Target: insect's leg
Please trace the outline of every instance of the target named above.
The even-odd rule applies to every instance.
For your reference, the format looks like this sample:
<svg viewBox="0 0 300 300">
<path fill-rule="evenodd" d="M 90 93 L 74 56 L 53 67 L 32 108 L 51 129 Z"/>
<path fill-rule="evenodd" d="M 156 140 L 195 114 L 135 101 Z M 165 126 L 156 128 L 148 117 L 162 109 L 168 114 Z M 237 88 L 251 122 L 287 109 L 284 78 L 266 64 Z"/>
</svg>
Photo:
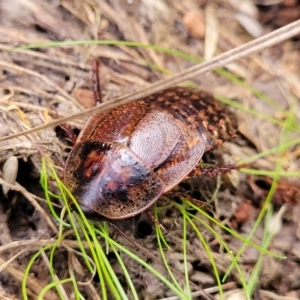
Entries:
<svg viewBox="0 0 300 300">
<path fill-rule="evenodd" d="M 248 165 L 225 164 L 222 166 L 198 166 L 193 170 L 191 172 L 188 176 L 189 177 L 196 177 L 207 176 L 211 178 L 212 178 L 220 174 L 225 174 L 229 173 L 233 170 L 238 170 L 242 168 L 244 168 Z"/>
<path fill-rule="evenodd" d="M 163 195 L 167 197 L 169 196 L 172 197 L 178 197 L 184 200 L 192 203 L 199 207 L 202 207 L 209 211 L 212 211 L 212 209 L 211 205 L 206 202 L 196 199 L 192 197 L 187 193 L 182 192 L 178 191 L 170 191 Z"/>
<path fill-rule="evenodd" d="M 102 102 L 101 89 L 100 85 L 99 72 L 99 62 L 96 58 L 93 62 L 92 67 L 92 74 L 93 88 L 95 105 L 101 104 Z"/>
<path fill-rule="evenodd" d="M 64 131 L 66 136 L 65 139 L 69 141 L 73 146 L 76 142 L 77 137 L 76 134 L 74 132 L 73 128 L 69 125 L 67 123 L 63 123 L 58 126 L 60 128 Z M 57 111 L 55 110 L 56 115 L 57 119 L 59 119 L 59 115 Z"/>
<path fill-rule="evenodd" d="M 75 145 L 77 137 L 75 133 L 74 132 L 73 128 L 71 128 L 68 124 L 64 123 L 66 124 L 62 124 L 61 123 L 60 128 L 63 129 L 66 134 L 66 140 L 68 140 L 73 145 Z"/>
<path fill-rule="evenodd" d="M 150 219 L 155 225 L 159 226 L 165 235 L 169 232 L 163 227 L 163 226 L 154 216 L 151 212 L 152 211 L 148 210 L 146 212 Z"/>
</svg>

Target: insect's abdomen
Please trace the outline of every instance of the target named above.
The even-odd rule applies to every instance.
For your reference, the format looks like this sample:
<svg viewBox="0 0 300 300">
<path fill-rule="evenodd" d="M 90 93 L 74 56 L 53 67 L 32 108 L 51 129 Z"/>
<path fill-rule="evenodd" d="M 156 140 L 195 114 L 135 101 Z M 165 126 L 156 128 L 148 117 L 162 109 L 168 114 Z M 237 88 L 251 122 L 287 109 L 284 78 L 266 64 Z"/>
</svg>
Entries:
<svg viewBox="0 0 300 300">
<path fill-rule="evenodd" d="M 224 105 L 214 99 L 213 96 L 203 91 L 197 91 L 182 87 L 175 87 L 164 91 L 156 93 L 144 99 L 144 101 L 149 103 L 150 107 L 159 107 L 164 110 L 169 111 L 175 118 L 179 119 L 186 124 L 187 128 L 192 129 L 197 129 L 199 133 L 206 141 L 205 151 L 208 151 L 221 145 L 225 141 L 230 139 L 235 135 L 237 127 L 237 122 L 234 114 L 227 109 Z"/>
</svg>

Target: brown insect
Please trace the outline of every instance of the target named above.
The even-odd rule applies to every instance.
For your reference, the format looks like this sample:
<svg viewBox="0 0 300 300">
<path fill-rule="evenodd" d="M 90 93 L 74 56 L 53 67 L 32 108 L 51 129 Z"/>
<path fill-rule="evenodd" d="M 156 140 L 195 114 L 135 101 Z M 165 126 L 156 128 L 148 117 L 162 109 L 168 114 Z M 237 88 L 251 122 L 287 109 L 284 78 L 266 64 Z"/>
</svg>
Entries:
<svg viewBox="0 0 300 300">
<path fill-rule="evenodd" d="M 155 203 L 161 195 L 169 191 L 187 176 L 198 163 L 205 152 L 219 146 L 234 135 L 236 130 L 236 120 L 233 114 L 210 95 L 205 92 L 182 87 L 174 87 L 151 95 L 140 100 L 123 105 L 104 113 L 96 113 L 89 118 L 80 133 L 67 161 L 64 174 L 64 181 L 79 203 L 87 218 L 96 219 L 100 217 L 111 220 L 130 218 L 145 211 Z M 95 100 L 101 101 L 97 75 L 94 74 Z"/>
</svg>

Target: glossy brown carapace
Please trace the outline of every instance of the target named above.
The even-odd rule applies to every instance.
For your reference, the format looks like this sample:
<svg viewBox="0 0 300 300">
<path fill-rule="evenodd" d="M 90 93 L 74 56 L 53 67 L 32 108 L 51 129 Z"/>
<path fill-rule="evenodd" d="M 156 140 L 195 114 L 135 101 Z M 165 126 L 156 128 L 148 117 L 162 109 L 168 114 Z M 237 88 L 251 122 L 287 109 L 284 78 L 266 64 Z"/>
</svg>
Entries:
<svg viewBox="0 0 300 300">
<path fill-rule="evenodd" d="M 235 134 L 237 124 L 233 114 L 210 95 L 204 92 L 181 87 L 175 87 L 157 93 L 137 101 L 116 108 L 110 111 L 93 115 L 89 118 L 77 139 L 76 143 L 70 154 L 66 165 L 64 177 L 66 183 L 88 217 L 92 218 L 99 217 L 110 219 L 123 219 L 131 217 L 144 211 L 154 204 L 161 195 L 168 191 L 185 178 L 201 159 L 203 153 L 221 145 L 223 141 L 227 140 Z"/>
</svg>

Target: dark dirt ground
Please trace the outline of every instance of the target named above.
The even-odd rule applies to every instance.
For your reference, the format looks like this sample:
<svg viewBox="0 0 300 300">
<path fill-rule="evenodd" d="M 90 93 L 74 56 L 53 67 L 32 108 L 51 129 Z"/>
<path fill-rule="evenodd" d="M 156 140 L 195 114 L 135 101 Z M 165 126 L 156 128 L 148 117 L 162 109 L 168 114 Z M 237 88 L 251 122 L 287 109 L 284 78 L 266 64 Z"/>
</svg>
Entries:
<svg viewBox="0 0 300 300">
<path fill-rule="evenodd" d="M 143 0 L 86 0 L 35 1 L 31 0 L 0 0 L 0 136 L 7 136 L 78 112 L 92 105 L 91 61 L 97 57 L 101 63 L 101 82 L 103 95 L 106 100 L 145 87 L 150 83 L 190 67 L 193 63 L 183 58 L 153 50 L 119 45 L 83 45 L 10 51 L 13 46 L 61 41 L 90 40 L 122 40 L 157 45 L 207 59 L 238 46 L 299 18 L 300 4 L 296 1 L 276 1 L 264 6 L 262 1 L 187 0 L 183 1 Z M 33 253 L 29 249 L 3 267 L 5 262 L 24 249 L 17 242 L 47 240 L 56 236 L 57 228 L 43 199 L 44 194 L 39 182 L 41 160 L 40 149 L 58 165 L 63 166 L 70 149 L 60 128 L 49 127 L 33 134 L 1 142 L 0 162 L 2 166 L 11 155 L 16 157 L 19 164 L 17 169 L 14 158 L 10 159 L 8 167 L 12 180 L 2 167 L 1 185 L 8 187 L 3 180 L 14 185 L 14 190 L 0 192 L 0 299 L 21 299 L 20 288 L 24 270 Z M 283 122 L 289 114 L 293 115 L 294 124 L 299 124 L 300 112 L 299 106 L 300 90 L 300 40 L 296 37 L 227 66 L 226 70 L 245 84 L 239 84 L 215 72 L 210 72 L 192 81 L 198 88 L 232 99 L 243 106 Z M 281 177 L 271 201 L 275 213 L 280 212 L 281 227 L 269 247 L 273 252 L 287 256 L 285 261 L 265 255 L 254 299 L 300 299 L 300 249 L 299 212 L 300 188 L 299 177 Z M 221 187 L 213 203 L 213 216 L 245 237 L 250 232 L 272 184 L 272 177 L 260 176 L 235 171 L 223 177 L 194 179 L 180 185 L 182 191 L 191 190 L 194 197 L 203 200 L 210 199 L 220 181 Z M 269 120 L 231 107 L 238 119 L 239 129 L 237 137 L 215 150 L 205 154 L 204 161 L 218 164 L 236 162 L 274 148 L 280 144 L 282 127 Z M 216 283 L 207 255 L 195 234 L 191 231 L 188 235 L 188 259 L 191 281 L 201 288 L 214 287 Z M 123 257 L 141 299 L 161 299 L 172 295 L 166 286 L 135 262 Z M 182 274 L 182 219 L 179 211 L 170 209 L 160 215 L 161 222 L 169 231 L 167 239 L 172 248 L 167 254 L 169 264 Z M 158 257 L 157 243 L 151 223 L 145 214 L 118 224 L 128 236 Z M 27 289 L 30 299 L 37 299 L 40 288 L 50 281 L 46 260 L 40 259 L 33 267 Z M 280 156 L 282 171 L 299 172 L 300 144 L 296 142 Z M 222 275 L 226 270 L 229 258 L 212 234 L 203 232 Z M 243 299 L 238 273 L 234 270 L 223 288 L 227 299 Z M 248 246 L 239 264 L 247 276 L 251 274 L 259 255 L 258 251 Z M 273 171 L 279 159 L 275 151 L 257 160 L 250 167 L 257 170 Z M 65 278 L 68 261 L 64 250 L 59 250 L 55 256 L 56 276 Z M 219 230 L 232 252 L 236 254 L 242 242 Z M 265 228 L 261 222 L 252 241 L 260 245 Z M 289 141 L 297 141 L 300 131 L 293 130 L 285 137 Z M 136 252 L 133 245 L 113 232 L 119 242 Z M 69 122 L 72 127 L 80 129 L 85 119 L 76 119 Z M 254 95 L 253 88 L 271 99 L 271 104 Z M 164 275 L 164 266 L 153 260 L 152 265 Z M 111 262 L 120 278 L 122 273 L 113 257 Z M 49 292 L 44 299 L 59 299 L 55 292 Z M 66 299 L 73 299 L 72 290 L 66 286 Z M 86 299 L 94 299 L 92 292 L 86 291 Z M 97 292 L 99 287 L 96 279 L 91 283 Z M 145 253 L 137 251 L 144 260 L 148 259 Z"/>
</svg>

